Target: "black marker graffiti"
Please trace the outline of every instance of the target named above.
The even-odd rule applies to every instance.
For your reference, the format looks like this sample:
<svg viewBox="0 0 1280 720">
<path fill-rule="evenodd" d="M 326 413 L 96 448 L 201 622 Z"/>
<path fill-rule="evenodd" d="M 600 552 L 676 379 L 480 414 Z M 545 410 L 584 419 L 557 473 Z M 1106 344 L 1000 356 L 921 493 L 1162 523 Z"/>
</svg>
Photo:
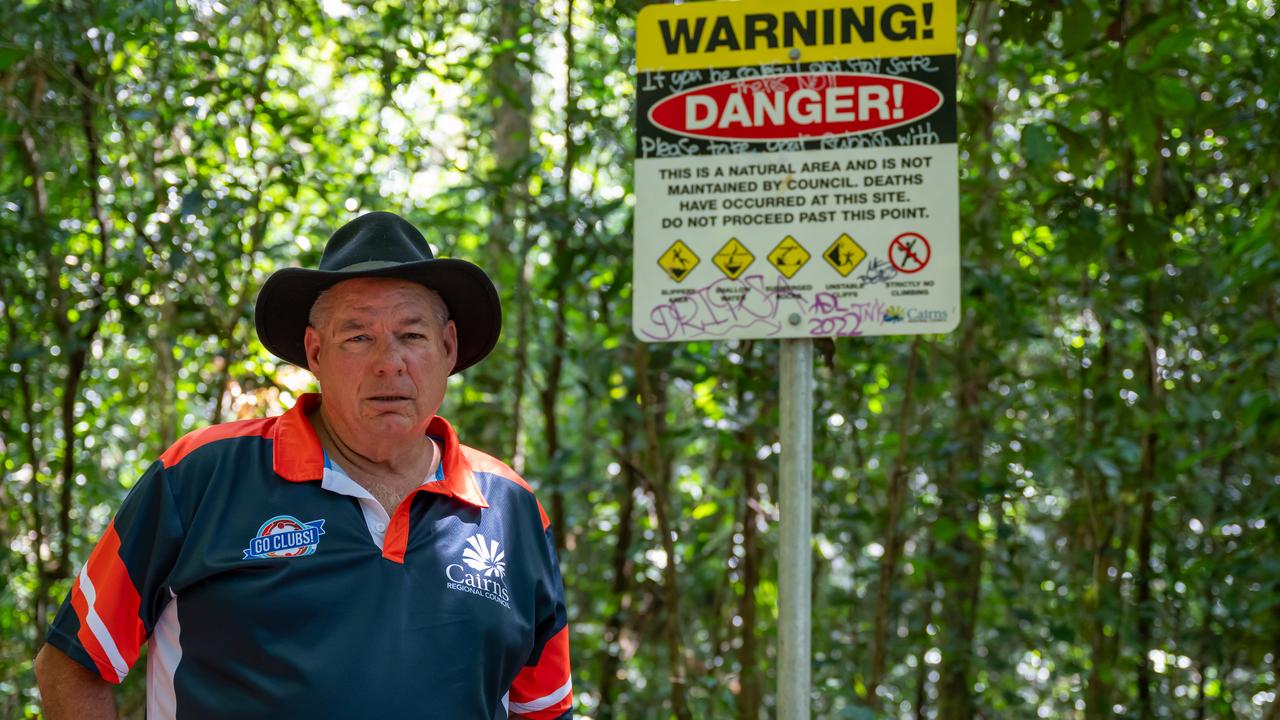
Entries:
<svg viewBox="0 0 1280 720">
<path fill-rule="evenodd" d="M 863 274 L 857 276 L 856 280 L 865 286 L 883 282 L 892 279 L 898 275 L 898 272 L 888 260 L 877 258 L 872 260 L 870 265 Z"/>
</svg>

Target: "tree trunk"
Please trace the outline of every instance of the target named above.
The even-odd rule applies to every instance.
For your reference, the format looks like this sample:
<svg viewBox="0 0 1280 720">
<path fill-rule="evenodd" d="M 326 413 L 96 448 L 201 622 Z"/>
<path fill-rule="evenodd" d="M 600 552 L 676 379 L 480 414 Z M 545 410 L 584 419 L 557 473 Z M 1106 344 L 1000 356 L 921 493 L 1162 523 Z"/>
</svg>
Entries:
<svg viewBox="0 0 1280 720">
<path fill-rule="evenodd" d="M 935 579 L 932 570 L 926 574 L 921 595 L 924 612 L 921 620 L 918 647 L 926 646 L 929 641 L 928 627 L 933 621 L 933 612 Z M 929 666 L 922 655 L 917 662 L 914 705 L 914 713 L 916 720 L 924 720 L 928 717 L 927 708 L 927 687 Z M 925 551 L 925 557 L 933 557 L 935 548 L 934 543 L 931 539 Z"/>
<path fill-rule="evenodd" d="M 521 67 L 517 55 L 522 29 L 528 22 L 528 8 L 517 0 L 500 0 L 496 9 L 496 24 L 493 31 L 494 47 L 506 47 L 493 57 L 489 78 L 490 92 L 502 100 L 493 104 L 493 132 L 490 143 L 494 167 L 488 255 L 491 268 L 499 268 L 510 264 L 509 253 L 516 253 L 516 286 L 509 300 L 516 308 L 515 374 L 511 380 L 513 384 L 509 445 L 514 469 L 523 473 L 525 462 L 522 409 L 526 384 L 528 360 L 527 326 L 528 322 L 528 252 L 527 229 L 522 233 L 521 212 L 527 193 L 527 185 L 522 167 L 529 157 L 531 141 L 531 80 Z"/>
<path fill-rule="evenodd" d="M 1158 435 L 1155 426 L 1159 411 L 1159 387 L 1156 340 L 1153 336 L 1156 309 L 1152 284 L 1148 282 L 1144 310 L 1147 321 L 1143 327 L 1145 354 L 1145 385 L 1144 398 L 1146 431 L 1143 436 L 1141 464 L 1138 475 L 1140 506 L 1137 544 L 1138 566 L 1136 574 L 1136 619 L 1137 669 L 1136 684 L 1138 717 L 1142 720 L 1150 720 L 1153 716 L 1151 689 L 1151 669 L 1147 654 L 1153 646 L 1153 627 L 1156 608 L 1152 598 L 1152 569 L 1151 564 L 1154 488 L 1157 470 Z"/>
<path fill-rule="evenodd" d="M 1089 439 L 1079 448 L 1080 458 L 1076 472 L 1086 499 L 1090 520 L 1090 574 L 1082 605 L 1084 626 L 1089 645 L 1090 667 L 1085 689 L 1085 720 L 1101 720 L 1112 717 L 1116 655 L 1118 647 L 1119 588 L 1108 571 L 1116 554 L 1111 547 L 1113 537 L 1121 531 L 1105 478 L 1095 483 L 1096 471 L 1081 464 L 1089 449 L 1101 447 L 1104 435 L 1103 424 L 1083 413 L 1093 414 L 1082 398 L 1082 414 L 1079 420 L 1080 437 Z M 1105 379 L 1112 370 L 1110 337 L 1104 326 L 1096 375 Z M 1107 396 L 1099 391 L 1097 403 Z"/>
<path fill-rule="evenodd" d="M 560 451 L 559 428 L 555 412 L 567 346 L 567 318 L 568 282 L 558 281 L 550 284 L 547 291 L 553 311 L 546 380 L 541 392 L 543 415 L 546 459 L 554 468 L 560 464 L 557 455 Z M 562 167 L 564 222 L 572 226 L 577 204 L 573 202 L 572 179 L 578 156 L 578 148 L 573 139 L 577 116 L 574 67 L 576 55 L 573 34 L 574 1 L 567 0 L 563 38 L 566 50 L 565 65 L 565 83 L 566 103 L 563 134 L 565 145 L 565 154 Z M 564 494 L 560 483 L 555 483 L 551 495 L 551 515 L 557 547 L 563 548 L 565 544 L 565 513 Z M 558 265 L 571 262 L 567 232 L 553 233 L 552 254 Z M 556 277 L 563 277 L 558 271 Z"/>
<path fill-rule="evenodd" d="M 762 686 L 757 659 L 757 601 L 756 594 L 760 578 L 760 551 L 758 537 L 758 520 L 761 514 L 756 461 L 754 450 L 756 444 L 755 423 L 743 421 L 736 432 L 742 475 L 743 504 L 742 519 L 742 593 L 739 598 L 738 614 L 741 619 L 741 642 L 738 652 L 740 671 L 740 690 L 736 700 L 739 720 L 759 720 Z M 740 377 L 737 383 L 736 400 L 738 409 L 747 407 L 745 380 Z M 749 357 L 751 349 L 750 344 L 741 351 L 744 358 Z"/>
<path fill-rule="evenodd" d="M 28 429 L 23 434 L 32 473 L 28 483 L 31 494 L 31 525 L 34 541 L 32 556 L 37 573 L 38 585 L 32 600 L 31 617 L 35 632 L 31 635 L 37 647 L 45 629 L 49 609 L 47 600 L 51 581 L 49 564 L 41 554 L 48 542 L 46 518 L 46 497 L 40 479 L 47 469 L 45 455 L 37 450 L 35 439 L 40 427 L 35 416 L 38 408 L 31 385 L 31 364 L 24 358 L 19 358 L 19 378 L 23 395 L 23 413 Z M 32 247 L 39 247 L 46 242 L 48 222 L 48 196 L 40 146 L 25 123 L 19 131 L 18 154 L 29 182 Z M 6 108 L 10 117 L 37 116 L 43 104 L 45 89 L 44 75 L 38 64 L 31 69 L 33 89 L 29 107 L 22 107 L 16 97 L 4 97 L 12 107 Z M 12 306 L 6 301 L 4 311 L 11 339 L 19 337 Z M 44 301 L 54 304 L 57 296 L 50 293 Z M 48 290 L 58 290 L 56 284 Z"/>
<path fill-rule="evenodd" d="M 650 353 L 647 344 L 636 342 L 633 361 L 643 407 L 646 460 L 642 465 L 645 469 L 647 484 L 652 496 L 662 548 L 667 558 L 663 572 L 663 596 L 666 613 L 664 628 L 670 666 L 671 697 L 672 711 L 679 720 L 693 720 L 686 698 L 687 675 L 681 640 L 680 597 L 676 567 L 677 556 L 673 527 L 671 522 L 670 467 L 661 443 L 666 406 L 665 393 L 657 389 L 666 385 L 651 378 Z"/>
<path fill-rule="evenodd" d="M 962 444 L 938 482 L 941 502 L 940 518 L 950 523 L 949 538 L 939 540 L 947 549 L 947 560 L 941 563 L 944 598 L 939 629 L 939 641 L 942 657 L 938 687 L 940 720 L 972 720 L 975 708 L 972 687 L 972 647 L 983 562 L 983 550 L 979 541 L 980 481 L 984 435 L 979 392 L 986 384 L 985 374 L 976 357 L 977 329 L 972 315 L 964 321 L 957 361 L 959 384 L 955 434 Z"/>
<path fill-rule="evenodd" d="M 615 685 L 623 651 L 620 645 L 631 605 L 631 579 L 633 572 L 631 549 L 633 533 L 634 498 L 638 485 L 636 466 L 628 462 L 623 464 L 624 487 L 619 497 L 619 525 L 612 557 L 612 570 L 611 595 L 618 603 L 616 611 L 608 617 L 602 634 L 604 647 L 600 668 L 599 690 L 600 696 L 598 717 L 602 720 L 611 720 L 614 716 Z"/>
<path fill-rule="evenodd" d="M 892 601 L 892 593 L 905 536 L 901 526 L 907 491 L 906 447 L 908 426 L 912 404 L 912 391 L 921 339 L 917 334 L 911 346 L 898 425 L 898 446 L 894 465 L 890 473 L 883 534 L 885 551 L 880 560 L 872 651 L 872 664 L 867 692 L 869 707 L 878 710 L 880 706 L 877 689 L 882 681 L 886 665 L 888 628 L 892 620 L 896 619 Z"/>
</svg>

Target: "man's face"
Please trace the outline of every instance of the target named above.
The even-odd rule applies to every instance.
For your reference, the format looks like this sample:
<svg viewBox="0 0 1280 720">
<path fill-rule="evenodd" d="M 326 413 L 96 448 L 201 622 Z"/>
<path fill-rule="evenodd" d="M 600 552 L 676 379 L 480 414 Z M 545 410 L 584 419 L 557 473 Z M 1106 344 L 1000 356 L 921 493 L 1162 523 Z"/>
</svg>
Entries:
<svg viewBox="0 0 1280 720">
<path fill-rule="evenodd" d="M 441 303 L 421 285 L 408 281 L 379 278 L 361 278 L 341 282 L 330 289 L 322 300 L 324 311 L 315 318 L 320 327 L 306 327 L 304 340 L 309 367 L 320 383 L 325 417 L 349 444 L 378 443 L 423 433 L 443 401 L 447 379 L 456 361 L 457 337 L 454 321 L 440 322 Z"/>
</svg>

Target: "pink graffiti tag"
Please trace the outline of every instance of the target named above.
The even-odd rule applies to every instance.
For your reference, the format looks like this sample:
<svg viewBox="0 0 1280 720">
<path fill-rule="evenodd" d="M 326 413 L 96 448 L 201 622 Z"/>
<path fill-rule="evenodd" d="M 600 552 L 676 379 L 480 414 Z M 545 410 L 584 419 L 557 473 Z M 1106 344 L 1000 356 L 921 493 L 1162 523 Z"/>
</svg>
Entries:
<svg viewBox="0 0 1280 720">
<path fill-rule="evenodd" d="M 829 292 L 820 292 L 815 296 L 810 308 L 810 335 L 815 336 L 857 336 L 862 334 L 863 323 L 872 324 L 882 322 L 886 306 L 880 300 L 844 304 L 839 297 Z"/>
<path fill-rule="evenodd" d="M 776 334 L 782 327 L 776 319 L 781 300 L 765 283 L 764 275 L 745 275 L 736 281 L 722 279 L 686 295 L 682 295 L 652 308 L 649 315 L 654 329 L 641 331 L 652 340 L 667 340 L 678 337 L 725 337 L 734 331 L 764 325 L 766 335 Z"/>
</svg>

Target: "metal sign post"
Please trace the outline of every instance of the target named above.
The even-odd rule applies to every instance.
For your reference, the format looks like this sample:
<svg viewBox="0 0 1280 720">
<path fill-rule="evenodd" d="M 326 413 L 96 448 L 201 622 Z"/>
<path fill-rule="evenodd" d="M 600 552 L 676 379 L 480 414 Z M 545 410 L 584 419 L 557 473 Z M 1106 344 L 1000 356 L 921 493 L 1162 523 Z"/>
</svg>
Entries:
<svg viewBox="0 0 1280 720">
<path fill-rule="evenodd" d="M 808 339 L 785 339 L 780 341 L 780 424 L 781 428 L 780 487 L 779 633 L 778 716 L 782 720 L 808 720 L 810 716 L 811 574 L 812 418 L 813 396 L 812 341 Z"/>
</svg>

